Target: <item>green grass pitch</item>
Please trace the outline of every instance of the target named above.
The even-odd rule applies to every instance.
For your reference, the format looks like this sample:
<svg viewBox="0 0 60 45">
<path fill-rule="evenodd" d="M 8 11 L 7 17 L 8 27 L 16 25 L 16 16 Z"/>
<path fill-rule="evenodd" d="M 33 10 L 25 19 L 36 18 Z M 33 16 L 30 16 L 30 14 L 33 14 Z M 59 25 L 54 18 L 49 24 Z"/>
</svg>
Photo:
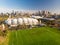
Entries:
<svg viewBox="0 0 60 45">
<path fill-rule="evenodd" d="M 15 31 L 17 30 L 11 31 L 9 32 L 10 36 L 9 34 L 9 40 L 8 45 L 60 45 L 60 31 L 59 30 L 55 28 L 45 27 L 41 27 L 39 28 L 27 29 L 19 30 Z"/>
</svg>

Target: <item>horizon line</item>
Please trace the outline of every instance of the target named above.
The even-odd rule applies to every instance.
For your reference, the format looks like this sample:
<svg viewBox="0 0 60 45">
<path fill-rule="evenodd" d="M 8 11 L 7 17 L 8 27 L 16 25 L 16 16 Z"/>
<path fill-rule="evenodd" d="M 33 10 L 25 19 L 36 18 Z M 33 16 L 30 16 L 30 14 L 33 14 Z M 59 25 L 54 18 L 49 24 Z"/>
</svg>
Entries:
<svg viewBox="0 0 60 45">
<path fill-rule="evenodd" d="M 10 14 L 13 10 L 16 11 L 20 11 L 18 12 L 23 11 L 23 12 L 26 11 L 26 12 L 33 11 L 35 12 L 40 11 L 48 11 L 52 13 L 55 13 L 60 14 L 60 11 L 56 11 L 55 9 L 55 11 L 51 10 L 42 10 L 38 9 L 40 10 L 34 9 L 36 10 L 28 9 L 30 10 L 26 9 L 17 9 L 5 8 L 0 8 L 0 13 L 5 13 L 9 12 Z"/>
</svg>

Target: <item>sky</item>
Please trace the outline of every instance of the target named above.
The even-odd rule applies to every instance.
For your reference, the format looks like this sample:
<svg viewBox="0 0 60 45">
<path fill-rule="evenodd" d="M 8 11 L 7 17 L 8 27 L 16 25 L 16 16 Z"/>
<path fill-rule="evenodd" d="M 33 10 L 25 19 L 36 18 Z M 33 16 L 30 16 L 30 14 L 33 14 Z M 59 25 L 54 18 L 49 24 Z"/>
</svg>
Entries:
<svg viewBox="0 0 60 45">
<path fill-rule="evenodd" d="M 60 13 L 60 0 L 0 0 L 0 12 L 4 12 L 8 11 L 6 12 L 13 10 L 47 10 L 53 12 Z"/>
</svg>

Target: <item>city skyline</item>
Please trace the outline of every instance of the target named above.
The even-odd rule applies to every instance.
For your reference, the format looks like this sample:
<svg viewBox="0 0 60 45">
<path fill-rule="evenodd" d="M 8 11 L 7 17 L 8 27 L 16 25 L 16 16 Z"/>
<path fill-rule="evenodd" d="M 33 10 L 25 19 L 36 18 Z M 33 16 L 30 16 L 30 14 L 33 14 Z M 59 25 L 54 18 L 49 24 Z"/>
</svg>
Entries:
<svg viewBox="0 0 60 45">
<path fill-rule="evenodd" d="M 29 10 L 45 10 L 53 12 L 60 13 L 60 8 L 59 3 L 60 5 L 60 0 L 0 0 L 0 12 L 10 12 L 12 10 L 18 10 L 16 11 L 22 10 L 26 10 L 24 11 Z"/>
</svg>

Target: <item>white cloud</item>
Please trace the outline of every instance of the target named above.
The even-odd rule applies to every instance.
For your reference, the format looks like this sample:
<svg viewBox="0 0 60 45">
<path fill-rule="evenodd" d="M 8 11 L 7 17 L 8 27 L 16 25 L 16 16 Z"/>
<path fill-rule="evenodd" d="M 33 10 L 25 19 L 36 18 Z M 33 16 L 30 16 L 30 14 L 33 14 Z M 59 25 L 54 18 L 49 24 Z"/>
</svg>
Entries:
<svg viewBox="0 0 60 45">
<path fill-rule="evenodd" d="M 4 13 L 8 12 L 11 13 L 13 11 L 11 10 L 17 11 L 21 11 L 17 9 L 16 9 L 4 8 L 0 8 L 0 13 L 3 12 Z"/>
<path fill-rule="evenodd" d="M 3 12 L 3 13 L 10 12 L 11 12 L 11 9 L 4 8 L 0 8 L 0 13 Z"/>
</svg>

